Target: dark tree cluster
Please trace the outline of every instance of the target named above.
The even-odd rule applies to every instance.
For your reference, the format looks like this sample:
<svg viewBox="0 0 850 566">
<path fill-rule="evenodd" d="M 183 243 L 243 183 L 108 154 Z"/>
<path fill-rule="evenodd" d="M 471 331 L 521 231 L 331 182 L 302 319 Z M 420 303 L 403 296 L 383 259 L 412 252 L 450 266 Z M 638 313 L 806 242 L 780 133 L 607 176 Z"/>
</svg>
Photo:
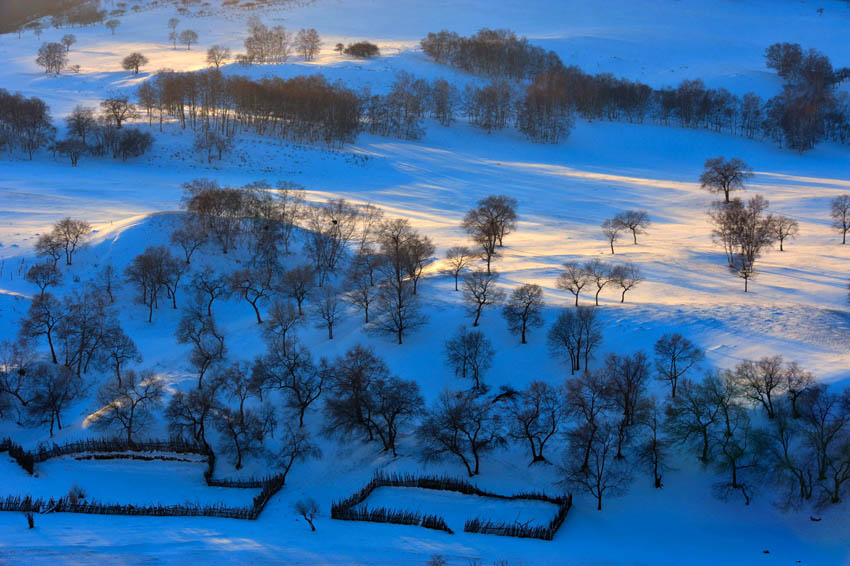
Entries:
<svg viewBox="0 0 850 566">
<path fill-rule="evenodd" d="M 154 139 L 152 135 L 137 128 L 127 127 L 123 124 L 137 115 L 135 107 L 125 96 L 113 96 L 100 102 L 101 111 L 98 116 L 93 108 L 78 106 L 66 117 L 67 137 L 54 143 L 56 151 L 70 159 L 72 166 L 76 166 L 80 158 L 85 155 L 101 156 L 110 155 L 115 159 L 120 158 L 124 161 L 143 155 L 148 152 L 153 145 Z"/>
<path fill-rule="evenodd" d="M 128 365 L 140 362 L 141 357 L 133 341 L 122 329 L 109 297 L 97 281 L 92 281 L 82 290 L 68 293 L 62 300 L 45 291 L 33 298 L 26 315 L 20 322 L 18 342 L 4 343 L 0 349 L 3 367 L 0 373 L 0 414 L 14 411 L 20 422 L 34 426 L 49 425 L 49 432 L 52 437 L 55 428 L 63 429 L 62 415 L 72 403 L 82 398 L 90 385 L 84 377 L 92 368 L 109 373 L 119 385 L 128 372 L 122 370 Z M 47 344 L 49 359 L 41 362 L 34 348 L 37 341 Z M 55 280 L 52 285 L 59 285 L 61 281 Z"/>
<path fill-rule="evenodd" d="M 534 78 L 537 74 L 556 67 L 560 65 L 560 60 L 556 54 L 529 44 L 526 38 L 519 38 L 509 30 L 492 30 L 486 28 L 467 38 L 445 30 L 438 33 L 430 33 L 420 43 L 424 53 L 440 63 L 457 67 L 474 74 L 517 80 Z"/>
<path fill-rule="evenodd" d="M 68 60 L 67 49 L 63 44 L 56 42 L 43 43 L 38 51 L 38 55 L 36 59 L 36 63 L 45 69 L 45 73 L 50 74 L 59 75 L 63 69 L 67 66 Z"/>
<path fill-rule="evenodd" d="M 664 125 L 675 125 L 772 140 L 801 152 L 812 148 L 819 140 L 828 139 L 845 144 L 850 142 L 850 96 L 845 92 L 836 92 L 836 86 L 850 74 L 847 68 L 834 69 L 826 56 L 812 49 L 806 52 L 797 44 L 779 43 L 766 49 L 767 67 L 774 69 L 785 82 L 782 93 L 766 102 L 752 91 L 740 97 L 723 88 L 707 88 L 701 79 L 682 81 L 678 86 L 655 89 L 643 83 L 615 77 L 609 73 L 591 75 L 574 66 L 566 67 L 556 54 L 531 45 L 508 30 L 481 29 L 475 36 L 462 37 L 453 32 L 430 33 L 420 42 L 424 52 L 438 62 L 497 80 L 529 81 L 525 97 L 517 106 L 517 127 L 534 141 L 555 142 L 570 130 L 572 109 L 588 120 L 602 119 L 640 123 L 651 120 Z"/>
<path fill-rule="evenodd" d="M 347 55 L 358 58 L 371 58 L 380 55 L 380 50 L 378 46 L 368 41 L 361 41 L 349 44 L 342 49 L 342 52 Z"/>
<path fill-rule="evenodd" d="M 302 76 L 289 79 L 269 78 L 256 81 L 243 76 L 224 76 L 217 68 L 203 71 L 182 73 L 163 71 L 139 87 L 137 100 L 151 123 L 156 115 L 161 127 L 166 118 L 177 119 L 183 129 L 215 131 L 226 137 L 231 137 L 244 130 L 301 143 L 324 143 L 331 147 L 338 147 L 353 140 L 359 130 L 362 110 L 360 98 L 356 93 L 340 84 L 329 83 L 322 75 Z"/>
<path fill-rule="evenodd" d="M 0 147 L 6 146 L 10 149 L 18 149 L 27 153 L 30 159 L 37 150 L 48 145 L 53 139 L 55 132 L 47 104 L 42 100 L 35 97 L 27 98 L 19 93 L 12 94 L 4 89 L 0 89 Z"/>
<path fill-rule="evenodd" d="M 847 92 L 837 93 L 836 86 L 850 75 L 850 69 L 834 69 L 828 57 L 812 48 L 805 52 L 799 44 L 777 43 L 767 48 L 765 55 L 768 67 L 775 70 L 784 82 L 782 93 L 768 101 L 765 108 L 766 117 L 764 127 L 766 136 L 802 153 L 814 147 L 817 142 L 827 138 L 842 143 L 850 142 L 850 117 L 847 113 L 850 104 Z"/>
</svg>

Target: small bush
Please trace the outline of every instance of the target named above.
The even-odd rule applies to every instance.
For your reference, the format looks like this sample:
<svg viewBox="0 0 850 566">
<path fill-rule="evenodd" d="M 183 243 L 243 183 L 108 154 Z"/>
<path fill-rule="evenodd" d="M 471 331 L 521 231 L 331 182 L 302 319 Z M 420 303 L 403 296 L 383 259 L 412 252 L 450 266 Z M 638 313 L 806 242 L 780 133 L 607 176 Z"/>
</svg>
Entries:
<svg viewBox="0 0 850 566">
<path fill-rule="evenodd" d="M 367 41 L 362 41 L 356 43 L 350 44 L 345 48 L 344 53 L 351 56 L 361 58 L 371 58 L 379 55 L 380 51 L 378 46 Z"/>
</svg>

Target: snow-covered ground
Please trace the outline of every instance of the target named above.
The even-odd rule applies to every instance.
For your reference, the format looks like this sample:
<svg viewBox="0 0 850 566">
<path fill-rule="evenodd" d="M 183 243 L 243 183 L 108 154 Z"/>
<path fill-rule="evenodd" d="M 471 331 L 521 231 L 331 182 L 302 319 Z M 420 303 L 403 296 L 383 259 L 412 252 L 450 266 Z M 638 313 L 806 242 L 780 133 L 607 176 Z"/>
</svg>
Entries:
<svg viewBox="0 0 850 566">
<path fill-rule="evenodd" d="M 572 298 L 554 286 L 562 262 L 593 257 L 638 263 L 647 278 L 620 303 L 615 291 L 603 291 L 604 352 L 646 350 L 665 332 L 681 331 L 708 351 L 708 364 L 724 368 L 744 359 L 779 353 L 811 370 L 819 379 L 846 386 L 850 361 L 850 319 L 847 302 L 850 250 L 829 226 L 829 200 L 850 190 L 850 155 L 847 148 L 824 143 L 803 156 L 745 138 L 661 126 L 579 121 L 569 139 L 556 146 L 532 145 L 513 130 L 488 135 L 461 122 L 447 129 L 429 121 L 424 139 L 413 142 L 364 135 L 340 153 L 249 136 L 224 163 L 201 164 L 191 150 L 191 136 L 168 126 L 148 156 L 126 163 L 84 157 L 76 169 L 43 151 L 30 162 L 18 155 L 0 157 L 0 339 L 12 337 L 35 289 L 23 280 L 37 235 L 68 214 L 94 223 L 97 233 L 65 277 L 86 279 L 107 260 L 119 269 L 148 245 L 166 244 L 185 181 L 203 176 L 236 185 L 258 180 L 292 180 L 305 186 L 313 200 L 335 195 L 379 205 L 389 214 L 406 217 L 437 242 L 438 254 L 466 240 L 458 225 L 466 209 L 490 193 L 516 196 L 522 220 L 496 264 L 505 286 L 534 282 L 545 288 L 547 325 Z M 838 505 L 810 522 L 808 510 L 782 512 L 771 506 L 775 496 L 765 488 L 750 507 L 712 498 L 712 475 L 683 460 L 658 492 L 642 474 L 626 497 L 609 500 L 601 513 L 579 492 L 566 522 L 552 542 L 433 532 L 420 528 L 330 521 L 329 503 L 358 489 L 378 470 L 462 474 L 455 462 L 422 464 L 413 438 L 403 438 L 398 460 L 376 452 L 374 446 L 321 439 L 323 458 L 297 466 L 258 521 L 54 515 L 37 516 L 33 532 L 18 514 L 0 513 L 0 562 L 118 563 L 186 563 L 213 555 L 215 563 L 368 564 L 423 564 L 431 554 L 443 554 L 455 565 L 479 557 L 485 565 L 504 558 L 511 564 L 848 564 L 848 508 Z M 846 39 L 850 10 L 842 1 L 694 0 L 521 1 L 319 0 L 310 5 L 270 11 L 263 19 L 292 28 L 317 27 L 327 47 L 315 62 L 226 68 L 226 73 L 285 76 L 318 72 L 356 87 L 386 88 L 400 69 L 429 78 L 444 76 L 460 84 L 478 79 L 428 61 L 416 45 L 430 31 L 507 27 L 590 72 L 609 72 L 660 87 L 695 78 L 740 94 L 753 89 L 764 98 L 779 90 L 779 79 L 764 66 L 763 48 L 777 41 L 797 42 L 826 52 L 837 66 L 850 64 Z M 171 49 L 165 24 L 172 7 L 125 15 L 114 36 L 103 26 L 70 30 L 79 38 L 69 58 L 82 72 L 47 78 L 33 63 L 41 42 L 56 40 L 69 30 L 47 29 L 39 41 L 32 34 L 0 36 L 0 87 L 46 99 L 57 121 L 77 104 L 94 106 L 108 91 L 130 92 L 158 68 L 203 69 L 205 47 L 220 42 L 240 52 L 248 14 L 222 11 L 216 17 L 180 19 L 200 35 L 198 47 Z M 0 496 L 22 492 L 63 496 L 75 481 L 93 498 L 109 501 L 132 491 L 142 501 L 249 501 L 253 490 L 216 490 L 202 486 L 202 465 L 160 462 L 54 460 L 41 464 L 39 478 L 30 478 L 0 455 Z M 756 170 L 746 194 L 763 194 L 776 212 L 796 218 L 801 237 L 764 255 L 747 295 L 712 241 L 705 211 L 712 199 L 696 182 L 706 156 L 739 156 Z M 316 355 L 335 356 L 358 342 L 374 346 L 398 376 L 418 381 L 428 402 L 457 381 L 435 360 L 447 333 L 468 320 L 438 264 L 430 268 L 423 292 L 431 321 L 400 346 L 364 333 L 356 313 L 343 320 L 331 344 L 323 330 L 304 325 L 297 333 Z M 128 288 L 119 293 L 121 324 L 140 346 L 145 364 L 163 375 L 172 389 L 192 387 L 186 347 L 173 344 L 179 312 L 161 308 L 150 326 Z M 529 345 L 519 346 L 495 309 L 484 314 L 485 330 L 499 349 L 488 383 L 520 386 L 536 378 L 558 383 L 569 372 L 546 352 L 545 329 L 532 333 Z M 533 489 L 558 492 L 556 468 L 544 465 L 529 466 L 521 446 L 485 456 L 477 484 L 504 494 Z M 249 305 L 236 299 L 215 306 L 231 351 L 248 360 L 263 349 Z M 653 225 L 636 246 L 623 240 L 612 258 L 598 228 L 602 220 L 631 207 L 649 210 Z M 368 63 L 337 57 L 328 46 L 361 39 L 378 42 L 384 55 Z M 83 426 L 93 402 L 75 403 L 56 441 L 99 435 Z M 290 510 L 304 496 L 315 497 L 323 508 L 314 533 Z M 437 510 L 439 497 L 377 492 L 368 501 L 405 499 L 412 509 Z M 30 447 L 46 437 L 46 430 L 19 428 L 5 421 L 0 430 Z M 138 78 L 120 69 L 120 60 L 131 51 L 143 51 L 151 63 Z M 205 249 L 192 264 L 227 269 L 229 264 Z M 264 463 L 252 461 L 246 473 L 265 473 Z M 150 436 L 165 436 L 165 424 L 158 421 Z M 233 473 L 221 458 L 222 475 Z"/>
</svg>

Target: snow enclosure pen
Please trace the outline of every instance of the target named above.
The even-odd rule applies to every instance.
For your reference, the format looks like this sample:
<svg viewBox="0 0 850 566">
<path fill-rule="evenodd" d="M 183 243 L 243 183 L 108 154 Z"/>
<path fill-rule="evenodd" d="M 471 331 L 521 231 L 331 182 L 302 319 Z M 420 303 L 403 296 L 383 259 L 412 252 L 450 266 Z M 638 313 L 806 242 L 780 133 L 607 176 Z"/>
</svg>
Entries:
<svg viewBox="0 0 850 566">
<path fill-rule="evenodd" d="M 184 442 L 180 440 L 128 442 L 121 439 L 104 439 L 73 442 L 62 445 L 40 446 L 33 452 L 28 452 L 8 438 L 0 442 L 0 451 L 6 451 L 24 470 L 33 476 L 35 464 L 70 455 L 79 460 L 100 460 L 179 461 L 192 462 L 184 457 L 188 455 L 202 456 L 205 467 L 203 477 L 208 487 L 253 489 L 259 491 L 250 505 L 239 507 L 228 506 L 223 503 L 163 505 L 159 503 L 148 505 L 113 503 L 104 503 L 96 500 L 79 501 L 86 498 L 78 493 L 55 499 L 51 496 L 46 500 L 28 495 L 8 496 L 0 504 L 0 510 L 28 512 L 62 512 L 94 514 L 169 516 L 203 516 L 254 520 L 259 516 L 268 500 L 283 486 L 282 478 L 277 476 L 260 479 L 218 479 L 213 477 L 215 468 L 215 454 L 207 446 Z"/>
<path fill-rule="evenodd" d="M 0 564 L 265 563 L 336 565 L 839 564 L 850 562 L 850 375 L 850 178 L 850 2 L 843 0 L 432 0 L 0 0 L 0 362 L 0 511 Z"/>
<path fill-rule="evenodd" d="M 331 519 L 350 520 L 417 525 L 427 528 L 453 533 L 442 517 L 380 507 L 370 509 L 364 505 L 359 508 L 377 488 L 398 487 L 453 492 L 470 495 L 506 500 L 542 501 L 556 506 L 554 518 L 545 526 L 516 522 L 511 524 L 501 521 L 492 521 L 486 518 L 469 518 L 465 522 L 463 531 L 468 532 L 551 540 L 565 519 L 572 502 L 572 496 L 553 498 L 541 493 L 523 493 L 507 496 L 484 491 L 462 480 L 446 477 L 421 477 L 405 474 L 386 475 L 379 472 L 369 483 L 356 493 L 343 500 L 333 502 L 331 510 Z"/>
</svg>

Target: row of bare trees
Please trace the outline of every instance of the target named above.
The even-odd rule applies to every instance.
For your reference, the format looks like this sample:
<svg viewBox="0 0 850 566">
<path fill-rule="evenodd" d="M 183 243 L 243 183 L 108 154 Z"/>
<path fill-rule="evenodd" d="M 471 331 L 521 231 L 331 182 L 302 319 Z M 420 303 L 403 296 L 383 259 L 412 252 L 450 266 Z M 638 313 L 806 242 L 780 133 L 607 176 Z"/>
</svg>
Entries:
<svg viewBox="0 0 850 566">
<path fill-rule="evenodd" d="M 245 54 L 236 56 L 237 61 L 244 64 L 259 63 L 279 63 L 286 62 L 293 50 L 303 57 L 305 61 L 312 61 L 320 51 L 322 43 L 318 32 L 314 29 L 301 29 L 295 35 L 284 27 L 279 25 L 269 28 L 258 17 L 253 17 L 248 20 L 249 36 L 244 40 Z"/>
<path fill-rule="evenodd" d="M 642 123 L 649 119 L 665 125 L 675 124 L 688 128 L 700 128 L 753 138 L 759 136 L 801 152 L 810 149 L 820 140 L 829 139 L 839 143 L 850 143 L 850 94 L 837 91 L 836 86 L 850 75 L 848 68 L 834 69 L 826 56 L 812 49 L 804 51 L 799 44 L 780 43 L 770 46 L 765 53 L 767 65 L 786 81 L 782 93 L 766 102 L 752 91 L 740 97 L 723 88 L 707 88 L 701 79 L 684 80 L 675 88 L 655 89 L 642 83 L 605 74 L 591 75 L 574 66 L 565 66 L 557 55 L 530 44 L 509 31 L 483 29 L 468 38 L 449 31 L 430 34 L 420 42 L 424 52 L 436 61 L 495 79 L 491 88 L 497 88 L 502 79 L 529 82 L 524 102 L 518 108 L 519 127 L 534 141 L 555 141 L 570 123 L 569 114 L 573 109 L 586 119 L 602 119 Z"/>
<path fill-rule="evenodd" d="M 357 94 L 340 84 L 331 84 L 322 75 L 302 76 L 289 79 L 269 78 L 256 81 L 240 76 L 224 76 L 217 68 L 204 71 L 181 73 L 162 71 L 139 87 L 137 95 L 139 103 L 151 124 L 155 117 L 161 126 L 166 118 L 175 119 L 185 128 L 217 131 L 226 136 L 232 136 L 243 130 L 255 132 L 262 135 L 275 136 L 301 143 L 322 143 L 337 147 L 353 140 L 360 128 L 361 104 Z"/>
</svg>

